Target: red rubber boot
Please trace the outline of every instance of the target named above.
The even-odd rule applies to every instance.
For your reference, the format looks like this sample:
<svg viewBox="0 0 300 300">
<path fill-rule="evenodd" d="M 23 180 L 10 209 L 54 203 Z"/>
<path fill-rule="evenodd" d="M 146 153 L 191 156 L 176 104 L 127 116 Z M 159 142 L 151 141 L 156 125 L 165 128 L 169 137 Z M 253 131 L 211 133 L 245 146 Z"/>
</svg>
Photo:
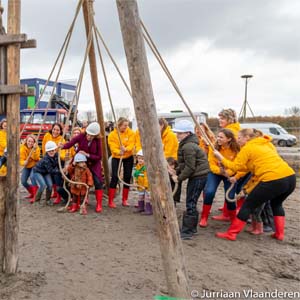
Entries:
<svg viewBox="0 0 300 300">
<path fill-rule="evenodd" d="M 227 232 L 218 232 L 216 233 L 216 237 L 226 239 L 233 241 L 237 240 L 236 239 L 237 234 L 243 229 L 246 224 L 246 222 L 241 220 L 236 217 L 231 224 Z"/>
<path fill-rule="evenodd" d="M 221 214 L 216 216 L 213 216 L 212 218 L 213 220 L 222 221 L 230 221 L 230 218 L 227 207 L 227 203 L 225 201 L 224 206 L 224 208 Z"/>
<path fill-rule="evenodd" d="M 208 219 L 211 209 L 211 205 L 209 205 L 203 204 L 202 210 L 201 217 L 199 224 L 200 227 L 207 227 L 207 223 Z"/>
<path fill-rule="evenodd" d="M 55 184 L 53 184 L 52 188 L 53 192 L 51 196 L 51 198 L 56 198 L 58 196 L 57 189 L 57 185 Z"/>
<path fill-rule="evenodd" d="M 103 190 L 95 190 L 95 192 L 96 202 L 97 202 L 95 211 L 98 213 L 101 213 L 102 211 L 102 204 L 103 194 Z"/>
<path fill-rule="evenodd" d="M 109 198 L 108 205 L 111 208 L 116 208 L 116 204 L 113 202 L 116 191 L 116 188 L 109 188 L 109 192 L 108 197 Z"/>
<path fill-rule="evenodd" d="M 57 192 L 57 197 L 53 203 L 54 204 L 59 204 L 60 203 L 62 198 L 60 194 L 58 193 Z"/>
<path fill-rule="evenodd" d="M 123 186 L 122 201 L 122 206 L 126 207 L 130 206 L 127 201 L 128 200 L 129 188 L 124 188 Z"/>
<path fill-rule="evenodd" d="M 276 233 L 272 234 L 272 237 L 282 241 L 284 238 L 284 234 L 285 220 L 285 216 L 274 216 L 275 232 Z"/>
<path fill-rule="evenodd" d="M 29 194 L 30 195 L 25 196 L 25 199 L 29 199 L 34 197 L 33 190 L 33 186 L 31 185 L 27 188 L 26 188 Z"/>
</svg>

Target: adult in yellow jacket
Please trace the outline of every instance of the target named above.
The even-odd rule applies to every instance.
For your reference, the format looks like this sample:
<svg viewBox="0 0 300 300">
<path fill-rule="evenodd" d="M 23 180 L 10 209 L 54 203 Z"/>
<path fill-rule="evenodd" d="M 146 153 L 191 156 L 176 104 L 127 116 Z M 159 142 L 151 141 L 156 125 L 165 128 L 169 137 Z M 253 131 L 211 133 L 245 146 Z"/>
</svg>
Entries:
<svg viewBox="0 0 300 300">
<path fill-rule="evenodd" d="M 35 195 L 38 189 L 37 183 L 32 175 L 32 170 L 33 168 L 40 159 L 40 149 L 37 143 L 36 137 L 33 135 L 28 135 L 23 143 L 20 148 L 20 164 L 23 168 L 21 174 L 21 184 L 26 188 L 30 195 L 25 198 L 33 198 Z M 31 186 L 28 182 L 29 177 L 31 181 Z"/>
<path fill-rule="evenodd" d="M 65 143 L 65 139 L 62 139 L 63 131 L 63 129 L 60 123 L 54 123 L 50 131 L 46 133 L 43 139 L 42 144 L 42 153 L 44 157 L 46 153 L 45 146 L 48 141 L 52 141 L 55 142 L 58 147 L 60 141 L 63 145 Z M 53 203 L 55 204 L 59 204 L 61 202 L 61 198 L 60 194 L 57 193 L 57 191 L 63 184 L 63 180 L 61 174 L 59 173 L 53 179 L 54 184 L 53 185 L 53 193 L 51 197 L 52 198 L 56 198 Z M 62 161 L 62 167 L 64 166 L 64 162 L 66 157 L 66 150 L 61 150 L 60 153 L 60 157 Z"/>
<path fill-rule="evenodd" d="M 206 227 L 208 218 L 210 213 L 212 204 L 218 187 L 221 182 L 223 182 L 224 188 L 224 195 L 231 185 L 229 178 L 235 176 L 236 181 L 245 175 L 241 172 L 234 172 L 227 168 L 223 167 L 215 156 L 210 146 L 209 148 L 208 159 L 210 168 L 210 172 L 209 172 L 203 194 L 204 196 L 203 204 L 201 216 L 199 224 L 200 227 Z M 239 151 L 240 148 L 234 136 L 233 132 L 227 129 L 221 129 L 218 133 L 215 148 L 218 149 L 223 156 L 230 160 L 234 159 Z M 235 202 L 228 202 L 225 198 L 226 205 L 222 214 L 218 216 L 214 216 L 212 219 L 222 221 L 230 221 L 235 217 L 236 213 L 236 206 Z M 232 189 L 229 196 L 231 198 L 235 197 L 236 185 Z"/>
<path fill-rule="evenodd" d="M 237 235 L 244 227 L 251 213 L 258 207 L 269 200 L 273 211 L 275 227 L 275 232 L 272 236 L 279 240 L 284 240 L 285 213 L 281 203 L 294 191 L 296 184 L 296 178 L 295 173 L 291 167 L 279 156 L 269 137 L 263 136 L 260 131 L 253 129 L 244 129 L 239 132 L 238 141 L 242 149 L 233 161 L 228 160 L 215 150 L 215 154 L 225 167 L 229 168 L 234 171 L 250 171 L 257 179 L 259 183 L 255 187 L 248 196 L 235 219 L 234 219 L 227 232 L 223 233 L 216 233 L 217 237 L 231 240 L 235 240 Z"/>
<path fill-rule="evenodd" d="M 224 109 L 218 114 L 219 118 L 219 126 L 222 128 L 230 129 L 234 134 L 235 136 L 236 139 L 238 135 L 238 133 L 240 130 L 241 129 L 240 124 L 237 120 L 236 112 L 232 109 L 228 108 L 230 109 Z"/>
<path fill-rule="evenodd" d="M 165 158 L 171 157 L 177 160 L 178 144 L 179 146 L 178 140 L 176 135 L 172 130 L 165 119 L 163 118 L 159 118 L 159 123 L 163 148 Z"/>
<path fill-rule="evenodd" d="M 116 207 L 115 203 L 113 202 L 118 182 L 118 169 L 121 157 L 122 158 L 123 170 L 123 179 L 125 183 L 130 184 L 133 166 L 134 161 L 133 154 L 134 149 L 135 145 L 135 135 L 134 131 L 129 128 L 129 120 L 123 117 L 120 117 L 117 123 L 118 131 L 116 127 L 108 136 L 108 145 L 109 145 L 112 157 L 112 173 L 109 190 L 109 207 L 114 208 Z M 129 204 L 127 203 L 129 191 L 129 186 L 124 184 L 122 195 L 122 206 L 129 206 Z M 121 144 L 119 140 L 118 130 L 119 130 L 121 142 Z"/>
<path fill-rule="evenodd" d="M 7 146 L 7 121 L 8 120 L 4 119 L 0 122 L 0 157 L 1 161 L 5 159 L 6 161 L 6 157 L 4 157 L 4 153 Z M 0 176 L 5 176 L 7 171 L 6 169 L 6 165 L 2 165 L 2 163 L 1 162 L 0 171 Z"/>
</svg>

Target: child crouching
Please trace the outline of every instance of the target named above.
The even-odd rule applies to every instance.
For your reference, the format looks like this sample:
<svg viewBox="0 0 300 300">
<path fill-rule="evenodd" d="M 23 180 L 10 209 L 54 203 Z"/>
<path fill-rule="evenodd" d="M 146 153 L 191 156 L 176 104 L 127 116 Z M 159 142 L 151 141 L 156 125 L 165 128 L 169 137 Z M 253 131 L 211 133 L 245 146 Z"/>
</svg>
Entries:
<svg viewBox="0 0 300 300">
<path fill-rule="evenodd" d="M 67 170 L 70 177 L 72 181 L 84 183 L 91 187 L 94 185 L 92 173 L 88 168 L 86 164 L 87 160 L 86 156 L 80 153 L 76 153 L 73 163 L 69 165 Z M 71 184 L 72 204 L 69 212 L 73 213 L 78 211 L 84 200 L 87 190 L 86 186 L 81 184 Z M 82 209 L 82 214 L 85 215 L 87 214 L 86 204 Z"/>
<path fill-rule="evenodd" d="M 137 187 L 138 191 L 138 206 L 135 212 L 141 212 L 141 214 L 146 215 L 151 215 L 153 214 L 149 189 L 146 167 L 144 163 L 144 158 L 142 150 L 139 150 L 137 154 L 137 164 L 135 168 L 134 177 L 135 183 L 139 186 Z"/>
</svg>

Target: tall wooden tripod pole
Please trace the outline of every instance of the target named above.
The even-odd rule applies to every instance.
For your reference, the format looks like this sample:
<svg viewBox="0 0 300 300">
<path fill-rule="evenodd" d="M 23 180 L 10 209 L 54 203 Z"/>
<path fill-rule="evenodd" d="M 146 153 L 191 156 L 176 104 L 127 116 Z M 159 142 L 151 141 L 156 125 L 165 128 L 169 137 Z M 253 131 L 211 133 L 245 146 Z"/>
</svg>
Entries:
<svg viewBox="0 0 300 300">
<path fill-rule="evenodd" d="M 91 77 L 94 95 L 98 122 L 100 123 L 102 139 L 101 137 L 102 144 L 103 156 L 102 160 L 104 171 L 106 187 L 110 186 L 109 185 L 109 177 L 108 158 L 108 154 L 106 141 L 104 121 L 104 117 L 102 105 L 99 85 L 98 78 L 96 58 L 94 46 L 94 42 L 92 40 L 91 46 L 89 52 L 89 60 Z M 83 3 L 83 12 L 86 31 L 87 38 L 89 33 L 92 29 L 91 25 L 93 21 L 93 0 L 85 0 Z"/>
<path fill-rule="evenodd" d="M 7 168 L 7 180 L 5 213 L 5 236 L 4 259 L 3 271 L 7 273 L 16 273 L 18 262 L 18 233 L 19 229 L 18 218 L 19 177 L 19 130 L 20 116 L 19 112 L 20 102 L 20 94 L 11 94 L 7 96 L 7 132 L 8 140 L 7 147 L 8 151 Z M 17 43 L 7 46 L 7 85 L 20 85 L 20 44 Z M 8 34 L 20 34 L 21 5 L 20 0 L 8 0 L 8 25 L 7 30 Z"/>
<path fill-rule="evenodd" d="M 131 87 L 134 103 L 135 112 L 140 132 L 144 156 L 147 169 L 148 178 L 151 188 L 151 195 L 155 218 L 158 230 L 162 258 L 169 295 L 177 297 L 190 298 L 188 294 L 188 285 L 182 245 L 179 233 L 177 218 L 174 206 L 166 163 L 163 152 L 156 110 L 146 55 L 144 42 L 140 25 L 140 21 L 137 4 L 136 0 L 116 0 L 117 4 L 123 39 L 129 72 Z"/>
</svg>

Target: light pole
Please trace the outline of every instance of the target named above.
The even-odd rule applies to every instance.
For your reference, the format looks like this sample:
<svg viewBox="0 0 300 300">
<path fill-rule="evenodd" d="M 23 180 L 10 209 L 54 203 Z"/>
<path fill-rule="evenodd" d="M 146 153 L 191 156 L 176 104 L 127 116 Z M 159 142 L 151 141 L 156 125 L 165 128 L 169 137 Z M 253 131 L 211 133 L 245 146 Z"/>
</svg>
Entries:
<svg viewBox="0 0 300 300">
<path fill-rule="evenodd" d="M 245 121 L 246 117 L 247 104 L 253 118 L 254 116 L 253 112 L 247 101 L 247 91 L 248 81 L 254 76 L 249 74 L 247 75 L 242 75 L 241 78 L 245 79 L 245 96 L 243 104 L 241 110 L 239 114 L 239 119 L 240 117 L 242 121 Z"/>
</svg>

